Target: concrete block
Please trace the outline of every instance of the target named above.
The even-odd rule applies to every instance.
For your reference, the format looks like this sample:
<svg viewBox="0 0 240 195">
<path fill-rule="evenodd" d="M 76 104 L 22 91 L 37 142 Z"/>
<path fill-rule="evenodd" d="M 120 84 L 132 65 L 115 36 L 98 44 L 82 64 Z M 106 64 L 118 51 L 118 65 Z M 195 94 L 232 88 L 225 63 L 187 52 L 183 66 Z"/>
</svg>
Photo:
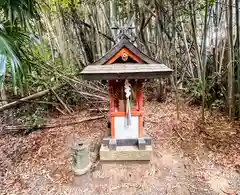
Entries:
<svg viewBox="0 0 240 195">
<path fill-rule="evenodd" d="M 152 138 L 149 136 L 145 136 L 140 138 L 143 138 L 145 140 L 146 144 L 147 145 L 151 145 L 152 143 Z"/>
<path fill-rule="evenodd" d="M 146 142 L 143 138 L 139 138 L 138 141 L 138 146 L 139 150 L 145 150 L 146 148 Z"/>
<path fill-rule="evenodd" d="M 109 147 L 109 143 L 111 139 L 111 137 L 109 135 L 108 137 L 104 137 L 102 141 L 102 144 Z"/>
<path fill-rule="evenodd" d="M 137 138 L 135 139 L 118 139 L 117 142 L 117 146 L 138 146 L 138 140 Z M 144 136 L 146 137 L 141 137 L 144 141 L 145 139 L 146 145 L 151 145 L 152 143 L 152 138 L 150 137 Z"/>
<path fill-rule="evenodd" d="M 112 150 L 116 150 L 117 146 L 117 143 L 115 139 L 111 139 L 109 142 L 109 149 Z"/>
<path fill-rule="evenodd" d="M 138 146 L 138 141 L 137 137 L 136 139 L 132 139 L 132 138 L 130 139 L 116 139 L 116 145 L 119 146 Z M 107 136 L 103 138 L 102 143 L 104 145 L 109 147 L 109 143 L 112 138 L 110 137 L 112 136 Z M 147 145 L 151 145 L 152 143 L 152 138 L 148 136 L 143 136 L 145 137 L 141 137 L 141 139 L 145 140 L 146 144 Z"/>
<path fill-rule="evenodd" d="M 148 145 L 146 146 L 146 150 L 139 150 L 137 146 L 117 146 L 116 150 L 115 151 L 111 150 L 107 147 L 103 145 L 102 144 L 100 151 L 100 161 L 147 161 L 151 160 L 152 152 L 152 146 Z"/>
<path fill-rule="evenodd" d="M 117 146 L 137 146 L 138 144 L 138 140 L 136 139 L 120 139 L 118 140 L 117 141 Z"/>
</svg>

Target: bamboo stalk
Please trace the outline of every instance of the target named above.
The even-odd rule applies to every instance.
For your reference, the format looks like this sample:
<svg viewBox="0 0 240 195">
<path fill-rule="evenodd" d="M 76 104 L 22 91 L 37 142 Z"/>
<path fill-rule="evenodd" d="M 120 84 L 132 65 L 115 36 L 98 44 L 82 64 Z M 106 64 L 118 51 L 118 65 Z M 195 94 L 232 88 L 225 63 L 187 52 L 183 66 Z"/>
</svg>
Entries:
<svg viewBox="0 0 240 195">
<path fill-rule="evenodd" d="M 233 28 L 232 21 L 233 18 L 232 13 L 232 0 L 226 0 L 226 20 L 228 25 L 227 29 L 228 37 L 228 55 L 229 59 L 228 68 L 228 98 L 229 114 L 229 118 L 232 119 L 233 119 L 233 36 L 232 32 Z"/>
<path fill-rule="evenodd" d="M 238 88 L 237 87 L 238 92 L 237 90 L 238 96 L 238 117 L 240 117 L 240 19 L 239 8 L 240 10 L 239 3 L 240 5 L 239 0 L 235 0 L 236 8 L 236 34 L 237 32 L 236 41 L 236 57 L 237 61 L 236 59 L 237 73 L 237 82 Z"/>
<path fill-rule="evenodd" d="M 172 11 L 173 9 L 172 13 L 173 27 L 172 31 L 173 37 L 173 62 L 175 66 L 175 79 L 176 85 L 175 83 L 176 99 L 176 109 L 177 115 L 177 119 L 178 121 L 180 117 L 179 114 L 179 102 L 178 85 L 178 65 L 176 59 L 176 22 L 175 11 L 176 13 L 175 6 L 175 2 L 176 1 L 172 0 Z"/>
<path fill-rule="evenodd" d="M 199 82 L 202 83 L 202 61 L 200 55 L 199 46 L 197 40 L 196 21 L 196 14 L 193 6 L 195 5 L 195 1 L 193 1 L 193 5 L 190 4 L 191 13 L 190 18 L 191 16 L 191 22 L 192 34 L 195 50 L 197 61 L 197 70 Z"/>
<path fill-rule="evenodd" d="M 205 2 L 206 7 L 205 10 L 204 28 L 203 40 L 202 49 L 202 65 L 203 69 L 202 74 L 202 112 L 201 110 L 202 116 L 202 120 L 204 123 L 205 119 L 205 104 L 206 82 L 206 68 L 207 60 L 206 47 L 206 43 L 208 28 L 208 22 L 209 5 L 209 1 L 207 0 Z"/>
<path fill-rule="evenodd" d="M 189 53 L 188 43 L 186 37 L 185 29 L 182 21 L 182 16 L 181 19 L 181 24 L 183 35 L 184 40 L 184 44 L 186 49 L 189 62 L 190 72 L 193 79 L 195 77 L 194 74 L 193 68 L 191 60 L 190 51 Z"/>
</svg>

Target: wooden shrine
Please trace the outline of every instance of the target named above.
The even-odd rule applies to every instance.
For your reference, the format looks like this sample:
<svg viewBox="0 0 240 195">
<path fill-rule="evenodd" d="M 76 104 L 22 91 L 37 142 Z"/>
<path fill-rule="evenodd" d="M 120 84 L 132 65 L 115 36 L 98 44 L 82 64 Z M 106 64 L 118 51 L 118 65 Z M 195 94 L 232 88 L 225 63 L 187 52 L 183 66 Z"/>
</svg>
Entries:
<svg viewBox="0 0 240 195">
<path fill-rule="evenodd" d="M 144 133 L 144 125 L 143 101 L 142 86 L 145 79 L 149 79 L 169 76 L 173 71 L 164 64 L 160 64 L 143 53 L 136 47 L 134 45 L 127 36 L 123 34 L 119 42 L 103 57 L 92 64 L 87 66 L 81 73 L 84 80 L 107 80 L 109 84 L 109 100 L 110 104 L 109 123 L 109 130 L 106 136 L 103 140 L 100 152 L 100 160 L 150 160 L 152 151 L 151 141 L 151 137 L 146 136 Z"/>
</svg>

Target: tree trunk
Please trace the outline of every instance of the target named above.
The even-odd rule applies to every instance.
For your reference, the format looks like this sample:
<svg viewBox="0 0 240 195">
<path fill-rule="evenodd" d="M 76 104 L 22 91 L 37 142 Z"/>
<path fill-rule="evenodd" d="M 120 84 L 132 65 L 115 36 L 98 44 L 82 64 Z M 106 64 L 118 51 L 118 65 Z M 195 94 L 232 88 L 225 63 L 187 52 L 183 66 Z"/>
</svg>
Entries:
<svg viewBox="0 0 240 195">
<path fill-rule="evenodd" d="M 175 6 L 175 2 L 176 1 L 172 0 L 172 19 L 173 25 L 172 29 L 173 43 L 173 66 L 175 66 L 175 84 L 176 100 L 176 106 L 177 120 L 179 120 L 179 104 L 178 87 L 178 65 L 176 59 L 176 22 L 175 11 L 176 13 Z"/>
<path fill-rule="evenodd" d="M 151 57 L 151 53 L 150 50 L 148 46 L 148 44 L 146 40 L 144 28 L 143 28 L 145 24 L 145 16 L 143 8 L 144 9 L 143 7 L 140 7 L 141 22 L 140 27 L 140 37 L 146 51 L 149 57 L 150 55 Z"/>
</svg>

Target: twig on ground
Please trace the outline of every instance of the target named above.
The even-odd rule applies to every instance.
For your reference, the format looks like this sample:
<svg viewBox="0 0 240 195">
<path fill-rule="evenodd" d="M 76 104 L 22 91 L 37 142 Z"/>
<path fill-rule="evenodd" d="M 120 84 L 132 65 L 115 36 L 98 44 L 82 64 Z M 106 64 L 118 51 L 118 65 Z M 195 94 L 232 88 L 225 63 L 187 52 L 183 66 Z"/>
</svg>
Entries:
<svg viewBox="0 0 240 195">
<path fill-rule="evenodd" d="M 56 107 L 57 110 L 64 115 L 68 115 L 58 107 Z"/>
<path fill-rule="evenodd" d="M 238 195 L 234 192 L 226 192 L 225 190 L 221 189 L 220 189 L 222 192 L 228 195 Z"/>
<path fill-rule="evenodd" d="M 147 130 L 144 131 L 149 135 L 153 137 L 153 133 L 152 133 Z"/>
<path fill-rule="evenodd" d="M 186 141 L 185 140 L 182 136 L 178 131 L 176 128 L 173 128 L 181 139 L 182 141 Z"/>
</svg>

